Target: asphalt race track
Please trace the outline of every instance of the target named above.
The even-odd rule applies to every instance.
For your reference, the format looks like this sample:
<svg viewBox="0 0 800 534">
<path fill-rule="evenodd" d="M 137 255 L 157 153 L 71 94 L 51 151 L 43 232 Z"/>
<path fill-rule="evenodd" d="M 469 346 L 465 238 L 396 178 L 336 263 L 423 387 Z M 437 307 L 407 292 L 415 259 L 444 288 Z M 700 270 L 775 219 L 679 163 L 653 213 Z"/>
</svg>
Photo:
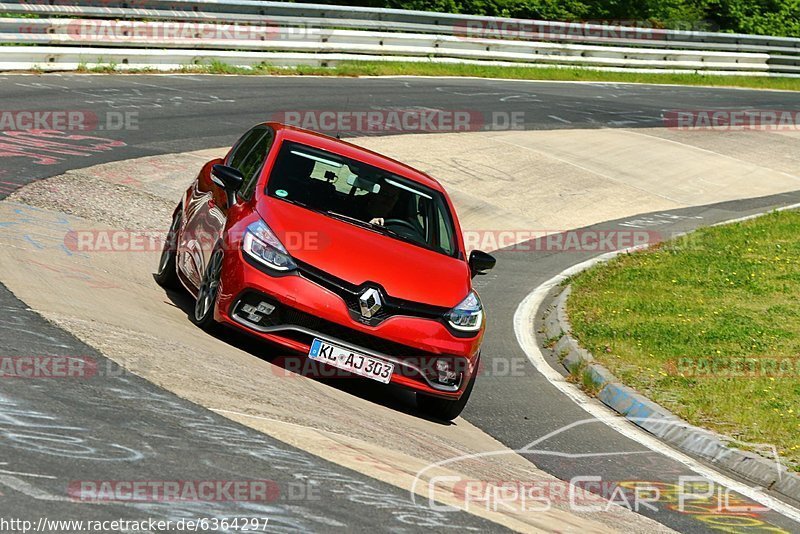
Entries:
<svg viewBox="0 0 800 534">
<path fill-rule="evenodd" d="M 79 505 L 81 518 L 204 517 L 215 515 L 269 517 L 271 529 L 291 531 L 374 531 L 376 524 L 389 531 L 412 532 L 423 528 L 498 531 L 503 527 L 469 513 L 442 514 L 411 503 L 406 491 L 328 462 L 184 400 L 140 378 L 123 373 L 111 379 L 49 382 L 6 380 L 0 386 L 0 515 L 19 517 L 75 517 Z M 23 138 L 0 131 L 0 199 L 22 185 L 100 163 L 231 145 L 248 126 L 264 120 L 279 120 L 286 109 L 347 111 L 424 108 L 462 110 L 483 116 L 524 117 L 519 126 L 528 130 L 615 128 L 656 128 L 662 126 L 664 109 L 743 109 L 798 110 L 800 95 L 784 92 L 598 84 L 573 84 L 406 78 L 355 79 L 276 77 L 85 75 L 44 76 L 4 75 L 0 77 L 0 96 L 3 110 L 86 109 L 100 117 L 135 113 L 136 128 L 99 128 L 85 135 L 92 139 Z M 694 472 L 680 462 L 649 449 L 600 422 L 563 395 L 528 363 L 517 376 L 482 376 L 462 417 L 513 450 L 529 448 L 526 458 L 545 471 L 565 481 L 577 476 L 597 476 L 610 481 L 654 481 L 669 484 Z M 66 496 L 65 484 L 85 478 L 108 480 L 143 479 L 181 479 L 212 480 L 258 478 L 296 489 L 297 499 L 282 497 L 270 505 L 236 502 L 176 505 L 167 503 L 77 505 Z M 593 254 L 556 252 L 531 255 L 498 250 L 498 268 L 476 281 L 491 320 L 483 350 L 484 365 L 491 367 L 493 354 L 521 361 L 527 359 L 514 334 L 514 315 L 521 300 L 540 284 Z M 0 345 L 7 356 L 77 354 L 92 356 L 111 369 L 115 365 L 80 340 L 47 322 L 0 285 Z M 800 531 L 800 523 L 770 510 L 713 524 L 665 506 L 637 511 L 674 530 L 684 532 L 733 532 Z M 679 232 L 800 202 L 800 192 L 670 211 L 670 217 L 660 219 L 659 232 Z M 591 229 L 624 229 L 643 215 L 594 225 Z M 48 145 L 49 141 L 72 143 L 73 149 Z M 322 499 L 301 498 L 314 490 L 321 492 Z M 364 132 L 325 132 L 350 137 Z"/>
<path fill-rule="evenodd" d="M 272 481 L 295 492 L 294 498 L 283 492 L 284 502 L 148 503 L 138 503 L 135 507 L 106 504 L 101 506 L 83 505 L 79 518 L 100 520 L 184 517 L 246 517 L 269 518 L 270 529 L 292 531 L 351 530 L 361 532 L 373 532 L 375 521 L 392 529 L 454 526 L 466 530 L 500 530 L 499 526 L 463 512 L 459 518 L 434 512 L 409 502 L 407 492 L 335 466 L 196 406 L 135 377 L 121 375 L 112 379 L 99 373 L 94 380 L 68 381 L 56 392 L 18 382 L 3 387 L 0 402 L 2 408 L 3 458 L 0 479 L 3 515 L 20 518 L 77 518 L 64 481 L 78 480 L 90 472 L 92 480 L 233 480 L 254 478 Z M 96 351 L 28 311 L 2 287 L 3 344 L 7 353 L 53 355 L 69 352 L 95 358 L 114 375 L 114 366 Z M 358 502 L 370 504 L 370 514 L 358 513 Z M 26 481 L 35 476 L 35 488 Z M 323 497 L 309 501 L 310 494 Z M 145 447 L 141 436 L 149 436 Z"/>
</svg>

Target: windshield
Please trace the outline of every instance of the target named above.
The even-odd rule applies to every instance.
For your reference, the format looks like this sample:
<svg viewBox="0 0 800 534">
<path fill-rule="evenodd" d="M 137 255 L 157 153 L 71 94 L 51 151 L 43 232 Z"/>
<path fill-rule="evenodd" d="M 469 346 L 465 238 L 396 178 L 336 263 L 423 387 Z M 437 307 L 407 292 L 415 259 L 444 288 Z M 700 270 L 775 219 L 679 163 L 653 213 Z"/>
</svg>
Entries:
<svg viewBox="0 0 800 534">
<path fill-rule="evenodd" d="M 335 154 L 297 143 L 286 141 L 282 146 L 268 181 L 267 194 L 271 197 L 294 203 L 349 223 L 452 256 L 456 254 L 453 222 L 442 194 L 415 182 L 370 165 Z"/>
</svg>

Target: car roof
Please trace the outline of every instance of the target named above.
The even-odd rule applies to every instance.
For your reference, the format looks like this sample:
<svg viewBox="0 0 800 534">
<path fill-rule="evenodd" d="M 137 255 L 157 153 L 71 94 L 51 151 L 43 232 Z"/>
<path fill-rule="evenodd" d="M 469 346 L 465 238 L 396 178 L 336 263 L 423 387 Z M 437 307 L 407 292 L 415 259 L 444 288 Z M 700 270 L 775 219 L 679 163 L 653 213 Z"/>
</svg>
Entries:
<svg viewBox="0 0 800 534">
<path fill-rule="evenodd" d="M 436 191 L 444 193 L 444 189 L 438 181 L 429 175 L 393 159 L 362 147 L 319 133 L 277 122 L 267 122 L 263 124 L 274 129 L 277 136 L 285 140 L 293 141 L 331 152 L 375 166 L 428 187 Z"/>
</svg>

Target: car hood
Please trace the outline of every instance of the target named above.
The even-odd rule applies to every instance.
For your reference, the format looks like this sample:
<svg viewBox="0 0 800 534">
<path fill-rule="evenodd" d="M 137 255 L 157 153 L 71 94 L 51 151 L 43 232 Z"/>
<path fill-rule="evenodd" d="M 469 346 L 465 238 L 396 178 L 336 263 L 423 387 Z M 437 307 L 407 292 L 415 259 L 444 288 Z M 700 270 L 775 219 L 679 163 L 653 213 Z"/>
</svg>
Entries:
<svg viewBox="0 0 800 534">
<path fill-rule="evenodd" d="M 257 207 L 258 213 L 271 228 L 294 258 L 355 285 L 371 282 L 379 285 L 392 297 L 443 307 L 454 307 L 466 297 L 471 287 L 471 276 L 466 262 L 387 236 L 369 230 L 277 199 L 263 198 Z"/>
</svg>

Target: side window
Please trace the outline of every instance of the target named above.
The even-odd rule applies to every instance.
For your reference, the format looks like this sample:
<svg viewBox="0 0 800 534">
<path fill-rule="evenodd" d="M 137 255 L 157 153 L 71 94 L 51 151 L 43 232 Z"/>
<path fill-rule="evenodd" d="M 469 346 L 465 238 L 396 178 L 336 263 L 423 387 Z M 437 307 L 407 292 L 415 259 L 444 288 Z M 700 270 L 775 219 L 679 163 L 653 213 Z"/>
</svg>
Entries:
<svg viewBox="0 0 800 534">
<path fill-rule="evenodd" d="M 263 134 L 264 128 L 262 127 L 255 127 L 242 136 L 236 144 L 228 158 L 226 165 L 239 169 L 242 162 L 258 139 Z"/>
<path fill-rule="evenodd" d="M 239 195 L 247 200 L 251 197 L 257 181 L 260 170 L 265 160 L 274 138 L 273 132 L 268 127 L 257 127 L 244 136 L 231 155 L 228 164 L 241 172 L 244 179 Z"/>
<path fill-rule="evenodd" d="M 415 196 L 414 203 L 415 203 L 416 221 L 423 232 L 426 242 L 431 243 L 431 237 L 429 234 L 429 223 L 431 212 L 430 210 L 431 206 L 429 201 L 420 196 Z"/>
<path fill-rule="evenodd" d="M 438 225 L 439 233 L 438 238 L 439 244 L 439 248 L 451 256 L 455 251 L 455 243 L 450 231 L 451 227 L 446 216 L 442 205 L 437 205 L 436 209 L 438 221 Z"/>
</svg>

